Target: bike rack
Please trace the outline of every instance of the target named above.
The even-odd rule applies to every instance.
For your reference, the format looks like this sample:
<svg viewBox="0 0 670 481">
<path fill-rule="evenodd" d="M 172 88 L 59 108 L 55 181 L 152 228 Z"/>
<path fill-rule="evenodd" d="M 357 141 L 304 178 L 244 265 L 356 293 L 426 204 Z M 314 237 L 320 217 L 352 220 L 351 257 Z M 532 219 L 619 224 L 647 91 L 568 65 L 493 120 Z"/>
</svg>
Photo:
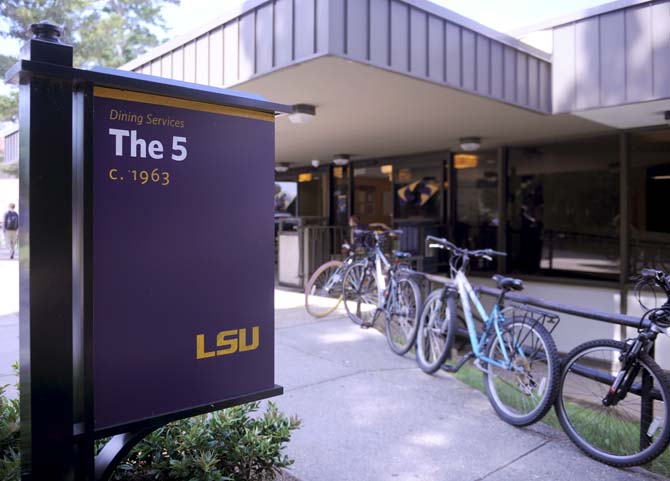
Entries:
<svg viewBox="0 0 670 481">
<path fill-rule="evenodd" d="M 521 304 L 528 305 L 559 313 L 567 314 L 588 319 L 635 328 L 650 328 L 651 322 L 647 319 L 641 320 L 636 317 L 620 314 L 614 314 L 560 303 L 509 292 L 504 295 L 506 300 Z M 648 445 L 645 435 L 651 423 L 643 418 L 652 419 L 647 413 L 651 413 L 653 409 L 653 401 L 660 399 L 660 392 L 652 387 L 653 380 L 645 371 L 640 385 L 636 384 L 631 392 L 639 393 L 641 397 L 640 444 L 642 449 Z M 594 370 L 584 366 L 579 366 L 574 373 L 606 384 L 612 382 L 609 377 L 600 375 Z M 455 282 L 449 277 L 427 274 L 420 274 L 428 282 L 456 288 Z M 475 292 L 496 298 L 500 296 L 502 290 L 485 286 L 479 285 L 475 287 Z M 449 366 L 445 371 L 451 372 L 454 368 Z M 653 358 L 654 353 L 653 349 L 650 353 Z"/>
</svg>

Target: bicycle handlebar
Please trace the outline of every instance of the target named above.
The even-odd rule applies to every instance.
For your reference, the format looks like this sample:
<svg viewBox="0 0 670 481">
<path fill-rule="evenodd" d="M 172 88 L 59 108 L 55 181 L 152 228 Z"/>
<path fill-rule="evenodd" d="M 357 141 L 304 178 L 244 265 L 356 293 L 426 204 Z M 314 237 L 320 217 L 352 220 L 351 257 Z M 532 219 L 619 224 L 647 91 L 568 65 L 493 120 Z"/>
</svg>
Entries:
<svg viewBox="0 0 670 481">
<path fill-rule="evenodd" d="M 641 271 L 641 277 L 644 281 L 651 282 L 663 289 L 667 295 L 670 303 L 670 275 L 666 275 L 663 271 L 649 268 L 646 268 Z"/>
<path fill-rule="evenodd" d="M 507 253 L 490 249 L 486 249 L 470 250 L 458 247 L 446 239 L 433 236 L 427 236 L 426 241 L 435 243 L 433 244 L 429 243 L 428 248 L 440 248 L 450 250 L 456 255 L 465 255 L 475 257 L 491 258 L 493 256 L 501 256 L 499 257 L 507 256 Z"/>
<path fill-rule="evenodd" d="M 383 237 L 383 236 L 392 235 L 401 236 L 404 232 L 400 229 L 393 229 L 389 230 L 385 229 L 361 229 L 357 228 L 353 230 L 354 235 L 367 234 L 374 234 L 372 235 Z"/>
</svg>

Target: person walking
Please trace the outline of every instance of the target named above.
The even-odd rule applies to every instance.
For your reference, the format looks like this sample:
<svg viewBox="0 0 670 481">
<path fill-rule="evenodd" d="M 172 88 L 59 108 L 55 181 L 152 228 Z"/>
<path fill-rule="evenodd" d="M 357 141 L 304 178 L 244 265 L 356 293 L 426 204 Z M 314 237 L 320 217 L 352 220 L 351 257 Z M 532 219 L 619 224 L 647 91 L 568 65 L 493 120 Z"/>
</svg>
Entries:
<svg viewBox="0 0 670 481">
<path fill-rule="evenodd" d="M 10 259 L 14 258 L 18 238 L 19 216 L 15 209 L 15 203 L 9 203 L 9 210 L 5 213 L 3 225 L 4 236 L 9 246 L 10 252 Z"/>
</svg>

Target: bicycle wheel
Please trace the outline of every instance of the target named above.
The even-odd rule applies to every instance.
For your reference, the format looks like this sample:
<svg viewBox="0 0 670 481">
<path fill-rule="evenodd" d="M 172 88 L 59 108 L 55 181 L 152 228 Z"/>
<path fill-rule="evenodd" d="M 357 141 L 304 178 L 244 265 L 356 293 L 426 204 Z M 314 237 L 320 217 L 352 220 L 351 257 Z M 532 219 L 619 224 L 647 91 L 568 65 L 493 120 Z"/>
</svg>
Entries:
<svg viewBox="0 0 670 481">
<path fill-rule="evenodd" d="M 555 399 L 560 373 L 559 360 L 555 343 L 546 329 L 540 324 L 532 324 L 517 317 L 504 322 L 501 326 L 502 342 L 494 332 L 484 350 L 489 358 L 504 366 L 508 365 L 505 359 L 509 359 L 509 367 L 501 367 L 492 362 L 484 363 L 485 369 L 483 380 L 489 400 L 497 414 L 508 423 L 517 426 L 525 426 L 540 420 L 550 409 Z"/>
<path fill-rule="evenodd" d="M 358 325 L 371 323 L 377 310 L 378 298 L 378 290 L 375 276 L 371 265 L 364 261 L 351 264 L 345 272 L 343 280 L 343 302 L 347 313 L 350 319 Z"/>
<path fill-rule="evenodd" d="M 342 299 L 342 286 L 343 268 L 344 264 L 342 261 L 332 260 L 321 265 L 312 275 L 308 281 L 305 290 L 305 307 L 308 313 L 314 317 L 319 318 L 325 317 L 335 311 Z"/>
<path fill-rule="evenodd" d="M 391 349 L 398 355 L 403 355 L 409 351 L 416 341 L 418 326 L 418 318 L 421 308 L 421 296 L 420 289 L 416 282 L 410 279 L 400 279 L 397 284 L 394 295 L 394 299 L 390 300 L 387 313 L 385 317 L 386 331 L 387 340 Z"/>
<path fill-rule="evenodd" d="M 419 319 L 416 356 L 417 362 L 421 369 L 427 373 L 433 373 L 439 369 L 449 357 L 455 336 L 457 321 L 455 293 L 450 291 L 445 294 L 442 288 L 431 292 L 427 297 Z"/>
<path fill-rule="evenodd" d="M 570 352 L 564 363 L 560 379 L 559 390 L 555 406 L 559 421 L 565 432 L 576 445 L 590 457 L 612 466 L 623 467 L 638 465 L 650 462 L 664 451 L 670 440 L 670 407 L 668 403 L 670 396 L 670 381 L 655 361 L 646 354 L 640 354 L 638 361 L 639 368 L 631 389 L 624 398 L 615 405 L 605 406 L 602 402 L 609 390 L 610 384 L 621 369 L 620 356 L 626 347 L 625 343 L 612 340 L 594 340 L 578 346 Z M 644 409 L 641 394 L 642 386 L 648 386 L 654 398 Z M 643 383 L 643 376 L 652 383 Z"/>
</svg>

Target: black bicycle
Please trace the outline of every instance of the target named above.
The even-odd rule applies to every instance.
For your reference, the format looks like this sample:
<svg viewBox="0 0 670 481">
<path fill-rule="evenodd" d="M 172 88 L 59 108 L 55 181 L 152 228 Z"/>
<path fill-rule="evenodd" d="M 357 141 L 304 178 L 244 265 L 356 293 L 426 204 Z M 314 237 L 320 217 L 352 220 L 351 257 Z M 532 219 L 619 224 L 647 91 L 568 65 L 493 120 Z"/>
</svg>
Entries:
<svg viewBox="0 0 670 481">
<path fill-rule="evenodd" d="M 389 260 L 381 248 L 389 237 L 402 235 L 402 230 L 378 230 L 372 231 L 356 230 L 355 233 L 373 233 L 374 245 L 367 257 L 350 265 L 345 272 L 343 280 L 343 300 L 346 312 L 352 321 L 365 328 L 374 326 L 380 315 L 384 315 L 387 340 L 391 348 L 396 354 L 403 355 L 409 351 L 415 343 L 418 326 L 417 320 L 422 304 L 421 289 L 412 277 L 417 273 L 412 271 L 406 261 L 411 255 L 405 252 L 393 251 L 393 259 Z"/>
<path fill-rule="evenodd" d="M 650 269 L 644 269 L 638 284 L 638 294 L 644 285 L 663 289 L 666 299 L 665 303 L 660 307 L 647 310 L 641 319 L 637 337 L 622 342 L 613 340 L 595 340 L 579 345 L 569 353 L 563 365 L 555 408 L 562 427 L 573 442 L 590 457 L 612 466 L 623 467 L 645 464 L 653 460 L 663 452 L 670 442 L 670 379 L 652 357 L 653 347 L 659 333 L 665 333 L 670 326 L 670 277 L 661 271 Z"/>
</svg>

